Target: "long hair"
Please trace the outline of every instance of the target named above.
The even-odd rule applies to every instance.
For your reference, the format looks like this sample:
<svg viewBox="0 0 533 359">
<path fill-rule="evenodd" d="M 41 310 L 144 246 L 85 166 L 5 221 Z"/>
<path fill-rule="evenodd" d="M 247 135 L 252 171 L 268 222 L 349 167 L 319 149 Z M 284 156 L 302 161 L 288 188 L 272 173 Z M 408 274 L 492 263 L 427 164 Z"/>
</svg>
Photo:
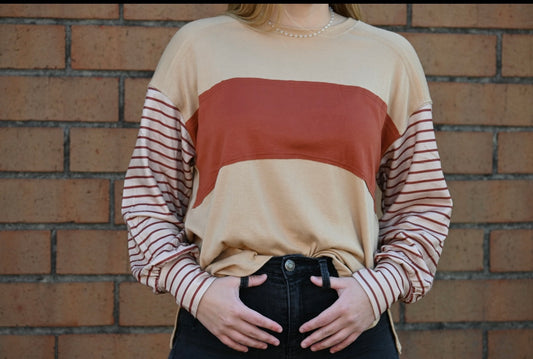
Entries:
<svg viewBox="0 0 533 359">
<path fill-rule="evenodd" d="M 283 4 L 228 4 L 227 14 L 236 18 L 246 23 L 251 26 L 260 26 L 266 23 L 272 17 L 275 12 L 276 8 Z M 361 13 L 358 4 L 329 4 L 333 11 L 343 16 L 353 18 L 357 20 L 361 20 Z"/>
</svg>

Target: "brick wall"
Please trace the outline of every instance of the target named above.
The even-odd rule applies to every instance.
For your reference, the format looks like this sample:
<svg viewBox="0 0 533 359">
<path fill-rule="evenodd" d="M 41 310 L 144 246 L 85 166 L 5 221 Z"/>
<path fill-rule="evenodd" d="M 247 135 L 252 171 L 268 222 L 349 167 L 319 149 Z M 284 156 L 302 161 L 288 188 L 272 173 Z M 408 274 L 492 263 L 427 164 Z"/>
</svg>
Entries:
<svg viewBox="0 0 533 359">
<path fill-rule="evenodd" d="M 177 29 L 190 20 L 217 14 L 225 9 L 224 5 L 148 5 L 1 4 L 0 15 L 0 358 L 165 358 L 176 309 L 169 295 L 156 296 L 130 278 L 126 248 L 126 230 L 120 215 L 122 181 L 134 142 L 146 86 L 164 47 Z M 510 359 L 531 357 L 530 345 L 533 335 L 533 4 L 476 4 L 445 5 L 366 4 L 362 6 L 367 22 L 404 34 L 414 45 L 426 70 L 434 102 L 436 129 L 443 165 L 455 203 L 451 233 L 447 241 L 434 287 L 424 300 L 411 305 L 395 304 L 394 315 L 404 347 L 403 359 L 450 358 Z M 147 312 L 148 303 L 157 303 L 158 308 Z"/>
</svg>

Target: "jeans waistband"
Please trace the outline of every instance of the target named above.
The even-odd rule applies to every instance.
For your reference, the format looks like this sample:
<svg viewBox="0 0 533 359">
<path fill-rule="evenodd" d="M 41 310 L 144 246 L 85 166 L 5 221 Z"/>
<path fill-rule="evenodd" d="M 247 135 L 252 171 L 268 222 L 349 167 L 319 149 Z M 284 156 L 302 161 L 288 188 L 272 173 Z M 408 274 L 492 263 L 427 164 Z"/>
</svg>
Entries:
<svg viewBox="0 0 533 359">
<path fill-rule="evenodd" d="M 310 276 L 322 276 L 324 283 L 324 287 L 329 288 L 329 276 L 339 276 L 330 257 L 323 257 L 314 258 L 296 254 L 292 254 L 290 255 L 278 256 L 272 258 L 259 269 L 255 274 L 261 274 L 266 273 L 268 276 L 268 280 L 275 281 L 281 281 L 307 279 Z"/>
</svg>

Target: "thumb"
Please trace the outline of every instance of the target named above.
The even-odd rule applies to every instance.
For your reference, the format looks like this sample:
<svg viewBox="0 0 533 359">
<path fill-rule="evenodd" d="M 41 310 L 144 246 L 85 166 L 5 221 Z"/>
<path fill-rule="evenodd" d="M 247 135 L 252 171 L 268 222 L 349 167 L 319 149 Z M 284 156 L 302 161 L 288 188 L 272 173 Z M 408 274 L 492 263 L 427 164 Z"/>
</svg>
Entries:
<svg viewBox="0 0 533 359">
<path fill-rule="evenodd" d="M 259 275 L 252 275 L 248 277 L 248 287 L 252 287 L 261 285 L 262 284 L 266 281 L 267 277 L 267 274 L 263 274 Z"/>
<path fill-rule="evenodd" d="M 341 278 L 335 277 L 330 276 L 330 288 L 335 289 L 341 289 L 345 287 L 345 285 L 342 280 Z M 322 277 L 320 276 L 311 276 L 310 281 L 314 284 L 319 287 L 322 287 L 323 285 Z"/>
</svg>

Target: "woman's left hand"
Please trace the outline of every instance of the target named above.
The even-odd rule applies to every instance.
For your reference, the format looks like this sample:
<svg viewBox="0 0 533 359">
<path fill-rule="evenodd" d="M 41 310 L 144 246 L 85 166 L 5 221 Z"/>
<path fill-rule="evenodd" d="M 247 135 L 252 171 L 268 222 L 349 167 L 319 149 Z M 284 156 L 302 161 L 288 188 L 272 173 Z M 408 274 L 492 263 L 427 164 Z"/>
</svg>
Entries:
<svg viewBox="0 0 533 359">
<path fill-rule="evenodd" d="M 338 299 L 328 308 L 316 317 L 305 323 L 300 328 L 300 332 L 304 333 L 317 329 L 314 332 L 302 341 L 301 346 L 304 348 L 310 347 L 311 351 L 316 351 L 329 348 L 331 353 L 337 352 L 343 349 L 355 341 L 358 336 L 364 331 L 369 328 L 375 319 L 370 301 L 360 284 L 353 277 L 330 277 L 331 288 L 338 292 Z M 322 281 L 321 277 L 311 277 L 311 281 L 318 286 L 322 286 Z"/>
</svg>

